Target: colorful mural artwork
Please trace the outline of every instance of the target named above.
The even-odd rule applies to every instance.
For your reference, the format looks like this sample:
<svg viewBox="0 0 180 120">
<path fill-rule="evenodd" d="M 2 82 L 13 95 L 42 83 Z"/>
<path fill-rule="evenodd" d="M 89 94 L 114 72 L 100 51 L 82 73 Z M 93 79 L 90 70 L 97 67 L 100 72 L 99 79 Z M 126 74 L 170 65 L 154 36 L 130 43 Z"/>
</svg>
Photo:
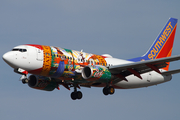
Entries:
<svg viewBox="0 0 180 120">
<path fill-rule="evenodd" d="M 41 48 L 43 52 L 43 67 L 37 71 L 39 72 L 40 70 L 40 75 L 50 77 L 57 78 L 65 80 L 71 80 L 75 75 L 76 73 L 76 77 L 75 79 L 81 80 L 83 79 L 80 74 L 79 76 L 78 76 L 76 71 L 81 70 L 85 67 L 83 66 L 91 66 L 93 70 L 93 77 L 90 79 L 95 79 L 104 78 L 104 76 L 110 76 L 110 74 L 104 68 L 96 67 L 99 66 L 106 66 L 107 64 L 103 56 L 93 54 L 89 54 L 82 51 L 76 51 L 62 48 L 58 47 L 48 46 L 40 45 L 42 46 L 31 45 L 38 48 Z M 110 79 L 110 77 L 107 78 Z M 108 75 L 105 74 L 107 73 Z"/>
<path fill-rule="evenodd" d="M 111 74 L 107 68 L 103 66 L 95 65 L 91 65 L 93 66 L 89 66 L 92 68 L 93 72 L 89 79 L 88 80 L 88 81 L 103 80 L 110 80 L 111 78 Z"/>
<path fill-rule="evenodd" d="M 55 90 L 53 89 L 57 88 L 57 84 L 56 81 L 48 77 L 40 76 L 35 76 L 31 75 L 30 78 L 32 79 L 36 79 L 32 77 L 36 77 L 36 78 L 38 81 L 36 85 L 34 83 L 30 83 L 29 86 L 34 88 L 35 89 L 49 91 Z"/>
</svg>

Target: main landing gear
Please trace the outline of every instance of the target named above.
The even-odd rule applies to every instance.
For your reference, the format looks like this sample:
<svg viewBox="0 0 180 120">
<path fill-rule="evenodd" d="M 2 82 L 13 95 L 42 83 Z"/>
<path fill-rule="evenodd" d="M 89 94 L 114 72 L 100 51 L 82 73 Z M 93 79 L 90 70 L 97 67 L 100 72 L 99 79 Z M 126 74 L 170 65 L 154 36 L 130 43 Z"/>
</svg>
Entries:
<svg viewBox="0 0 180 120">
<path fill-rule="evenodd" d="M 74 85 L 74 92 L 71 93 L 71 96 L 72 100 L 81 99 L 83 95 L 81 91 L 77 91 L 77 87 L 78 86 Z M 103 88 L 103 94 L 105 95 L 109 95 L 110 93 L 110 95 L 114 94 L 115 90 L 114 87 L 110 86 L 107 86 Z"/>
<path fill-rule="evenodd" d="M 72 100 L 81 99 L 82 97 L 83 96 L 81 91 L 77 91 L 77 87 L 78 86 L 74 85 L 74 92 L 71 93 L 71 96 Z"/>
<path fill-rule="evenodd" d="M 82 97 L 82 92 L 80 91 L 76 91 L 75 93 L 75 91 L 71 93 L 71 96 L 72 100 L 81 99 Z"/>
<path fill-rule="evenodd" d="M 107 86 L 103 88 L 103 94 L 106 95 L 110 94 L 110 95 L 114 94 L 115 90 L 114 87 L 110 86 Z"/>
</svg>

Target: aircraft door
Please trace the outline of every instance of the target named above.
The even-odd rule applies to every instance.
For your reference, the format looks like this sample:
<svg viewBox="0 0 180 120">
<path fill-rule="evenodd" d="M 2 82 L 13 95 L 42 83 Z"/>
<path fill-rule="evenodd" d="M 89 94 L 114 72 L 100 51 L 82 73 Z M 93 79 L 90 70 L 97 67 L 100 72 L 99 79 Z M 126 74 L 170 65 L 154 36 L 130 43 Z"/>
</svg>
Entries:
<svg viewBox="0 0 180 120">
<path fill-rule="evenodd" d="M 42 61 L 43 59 L 43 51 L 39 49 L 36 50 L 37 54 L 37 60 Z"/>
</svg>

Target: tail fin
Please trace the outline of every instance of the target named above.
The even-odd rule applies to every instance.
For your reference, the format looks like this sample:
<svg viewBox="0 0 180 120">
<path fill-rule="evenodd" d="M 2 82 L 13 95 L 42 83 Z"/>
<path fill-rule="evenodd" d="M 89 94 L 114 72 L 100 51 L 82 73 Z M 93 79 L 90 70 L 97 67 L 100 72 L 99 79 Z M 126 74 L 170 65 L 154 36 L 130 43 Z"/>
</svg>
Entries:
<svg viewBox="0 0 180 120">
<path fill-rule="evenodd" d="M 165 57 L 169 57 L 171 56 L 174 40 L 177 24 L 177 22 L 178 20 L 174 18 L 170 18 L 165 26 L 154 42 L 150 48 L 147 52 L 143 57 L 144 58 L 147 60 L 150 59 L 148 60 L 152 59 L 156 59 Z M 168 70 L 169 68 L 169 62 L 168 65 L 166 68 L 163 69 Z"/>
<path fill-rule="evenodd" d="M 150 48 L 146 53 L 146 54 L 141 57 L 133 59 L 130 60 L 136 61 L 143 60 L 141 59 L 145 60 L 149 60 L 161 58 L 165 57 L 169 57 L 171 56 L 174 40 L 177 24 L 177 22 L 178 20 L 174 18 L 169 18 L 168 22 L 167 23 L 158 36 L 155 40 L 151 47 Z M 169 62 L 167 66 L 167 67 L 162 69 L 168 70 L 169 66 Z"/>
</svg>

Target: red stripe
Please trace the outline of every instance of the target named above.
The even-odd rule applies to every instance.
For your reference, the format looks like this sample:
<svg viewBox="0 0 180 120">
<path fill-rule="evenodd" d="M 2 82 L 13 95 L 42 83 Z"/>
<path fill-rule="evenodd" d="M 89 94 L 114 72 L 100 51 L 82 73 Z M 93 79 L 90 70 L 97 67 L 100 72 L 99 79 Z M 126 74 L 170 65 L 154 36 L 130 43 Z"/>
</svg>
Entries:
<svg viewBox="0 0 180 120">
<path fill-rule="evenodd" d="M 160 58 L 167 57 L 171 56 L 173 46 L 176 29 L 176 25 L 172 33 L 169 37 L 168 39 L 159 53 L 156 58 L 156 59 Z M 169 67 L 169 64 L 171 63 L 167 62 L 168 65 L 164 68 L 163 69 L 168 71 Z"/>
<path fill-rule="evenodd" d="M 170 56 L 172 54 L 168 52 L 172 51 L 171 50 L 173 46 L 175 34 L 176 29 L 176 25 L 172 33 L 169 37 L 168 39 L 159 53 L 156 58 L 156 59 Z"/>
<path fill-rule="evenodd" d="M 43 50 L 42 46 L 41 45 L 31 44 L 25 44 L 27 45 L 35 47 L 40 49 Z"/>
</svg>

